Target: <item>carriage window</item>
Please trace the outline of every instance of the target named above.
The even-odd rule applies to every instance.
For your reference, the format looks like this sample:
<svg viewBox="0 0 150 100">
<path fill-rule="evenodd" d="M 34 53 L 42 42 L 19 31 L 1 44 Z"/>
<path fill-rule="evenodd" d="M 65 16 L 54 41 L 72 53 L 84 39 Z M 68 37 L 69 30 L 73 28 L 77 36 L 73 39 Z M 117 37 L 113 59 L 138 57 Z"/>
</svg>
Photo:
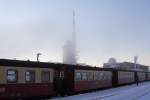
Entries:
<svg viewBox="0 0 150 100">
<path fill-rule="evenodd" d="M 98 80 L 98 73 L 95 73 L 94 76 L 94 80 Z"/>
<path fill-rule="evenodd" d="M 90 72 L 92 73 L 89 73 L 88 80 L 93 80 L 94 78 L 94 73 Z"/>
<path fill-rule="evenodd" d="M 87 80 L 87 74 L 86 73 L 82 73 L 82 80 Z"/>
<path fill-rule="evenodd" d="M 104 75 L 105 74 L 101 73 L 99 75 L 99 80 L 103 80 L 104 79 Z"/>
<path fill-rule="evenodd" d="M 100 73 L 98 73 L 98 79 L 96 80 L 101 80 L 100 77 Z"/>
<path fill-rule="evenodd" d="M 110 73 L 108 76 L 109 81 L 110 80 L 112 79 L 112 75 Z"/>
<path fill-rule="evenodd" d="M 42 71 L 41 76 L 41 81 L 44 82 L 49 82 L 50 78 L 50 72 L 48 71 Z"/>
<path fill-rule="evenodd" d="M 80 80 L 81 80 L 81 73 L 76 73 L 75 78 L 77 81 Z"/>
<path fill-rule="evenodd" d="M 10 69 L 12 70 L 7 70 L 7 82 L 9 83 L 13 83 L 17 82 L 17 70 L 14 70 Z"/>
<path fill-rule="evenodd" d="M 107 74 L 103 73 L 103 80 L 107 80 L 108 77 Z"/>
<path fill-rule="evenodd" d="M 87 75 L 87 79 L 90 80 L 90 73 L 88 71 Z"/>
<path fill-rule="evenodd" d="M 26 71 L 25 74 L 25 78 L 26 82 L 35 82 L 35 72 L 30 70 L 31 71 Z"/>
</svg>

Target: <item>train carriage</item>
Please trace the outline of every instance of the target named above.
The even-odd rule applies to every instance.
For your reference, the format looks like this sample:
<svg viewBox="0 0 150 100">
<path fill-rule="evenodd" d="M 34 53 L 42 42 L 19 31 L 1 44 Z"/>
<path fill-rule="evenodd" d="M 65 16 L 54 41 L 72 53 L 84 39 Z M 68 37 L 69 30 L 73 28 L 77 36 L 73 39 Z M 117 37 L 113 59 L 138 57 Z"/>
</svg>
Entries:
<svg viewBox="0 0 150 100">
<path fill-rule="evenodd" d="M 146 80 L 146 72 L 138 71 L 137 73 L 139 82 L 147 81 Z"/>
<path fill-rule="evenodd" d="M 54 94 L 53 87 L 53 77 L 54 69 L 47 66 L 47 64 L 40 64 L 37 62 L 29 62 L 10 60 L 12 61 L 6 60 L 0 60 L 0 100 L 9 99 L 25 98 L 32 97 L 46 97 L 51 96 Z"/>
<path fill-rule="evenodd" d="M 150 81 L 150 72 L 147 72 L 147 81 Z"/>
<path fill-rule="evenodd" d="M 57 93 L 62 95 L 69 94 L 69 95 L 72 94 L 81 92 L 90 91 L 98 89 L 107 88 L 112 87 L 112 78 L 113 76 L 112 69 L 107 69 L 95 67 L 74 65 L 67 65 L 63 64 L 62 66 L 56 69 L 55 70 L 55 76 L 54 80 Z"/>
<path fill-rule="evenodd" d="M 75 68 L 74 73 L 74 91 L 76 92 L 87 91 L 97 89 L 112 87 L 112 70 L 108 70 L 100 68 L 92 68 L 88 67 L 90 68 L 87 67 L 86 69 L 82 69 L 84 68 L 84 66 L 80 68 Z"/>
<path fill-rule="evenodd" d="M 48 63 L 44 62 L 22 61 L 16 60 L 12 60 L 0 59 L 0 100 L 10 99 L 25 98 L 30 98 L 34 97 L 41 98 L 51 97 L 54 95 L 61 95 L 63 96 L 67 94 L 69 95 L 71 94 L 89 91 L 119 86 L 121 85 L 130 84 L 135 82 L 135 76 L 138 75 L 140 83 L 141 82 L 148 80 L 150 80 L 150 72 L 125 70 L 121 70 L 108 68 L 103 68 L 88 66 L 75 65 Z"/>
<path fill-rule="evenodd" d="M 135 72 L 133 71 L 127 71 L 123 70 L 125 71 L 118 71 L 118 85 L 128 84 L 136 82 L 135 81 Z"/>
</svg>

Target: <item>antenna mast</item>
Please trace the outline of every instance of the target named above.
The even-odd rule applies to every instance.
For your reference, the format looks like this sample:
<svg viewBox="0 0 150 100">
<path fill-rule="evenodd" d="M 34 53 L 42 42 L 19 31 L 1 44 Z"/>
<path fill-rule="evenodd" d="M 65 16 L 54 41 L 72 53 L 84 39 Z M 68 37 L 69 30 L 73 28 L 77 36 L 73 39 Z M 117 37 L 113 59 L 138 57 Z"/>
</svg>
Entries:
<svg viewBox="0 0 150 100">
<path fill-rule="evenodd" d="M 75 11 L 73 9 L 73 26 L 72 37 L 72 41 L 75 47 L 76 47 L 76 29 L 75 16 Z"/>
<path fill-rule="evenodd" d="M 77 63 L 77 51 L 76 46 L 77 48 L 76 41 L 76 27 L 75 14 L 75 10 L 73 10 L 73 27 L 72 36 L 72 40 L 73 52 L 74 58 L 73 56 L 74 62 L 75 63 Z"/>
</svg>

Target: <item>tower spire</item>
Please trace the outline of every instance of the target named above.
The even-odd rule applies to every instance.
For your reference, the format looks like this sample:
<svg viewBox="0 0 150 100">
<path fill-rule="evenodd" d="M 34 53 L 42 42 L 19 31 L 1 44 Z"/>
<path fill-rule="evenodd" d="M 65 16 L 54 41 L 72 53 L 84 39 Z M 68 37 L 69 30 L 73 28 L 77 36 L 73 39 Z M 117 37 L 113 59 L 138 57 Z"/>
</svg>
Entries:
<svg viewBox="0 0 150 100">
<path fill-rule="evenodd" d="M 71 64 L 76 65 L 77 63 L 77 59 L 76 44 L 76 29 L 75 16 L 75 12 L 73 9 L 73 15 L 72 30 L 72 37 L 71 41 L 69 41 L 64 45 L 63 50 L 63 63 L 67 64 Z"/>
<path fill-rule="evenodd" d="M 75 11 L 73 9 L 73 26 L 72 37 L 72 41 L 75 47 L 76 47 L 76 28 L 75 15 Z"/>
<path fill-rule="evenodd" d="M 75 14 L 75 10 L 73 10 L 73 25 L 72 38 L 72 42 L 73 50 L 74 54 L 73 52 L 74 56 L 74 60 L 77 64 L 77 54 L 78 56 L 77 52 L 77 48 L 76 50 L 77 46 L 76 35 L 76 25 Z"/>
</svg>

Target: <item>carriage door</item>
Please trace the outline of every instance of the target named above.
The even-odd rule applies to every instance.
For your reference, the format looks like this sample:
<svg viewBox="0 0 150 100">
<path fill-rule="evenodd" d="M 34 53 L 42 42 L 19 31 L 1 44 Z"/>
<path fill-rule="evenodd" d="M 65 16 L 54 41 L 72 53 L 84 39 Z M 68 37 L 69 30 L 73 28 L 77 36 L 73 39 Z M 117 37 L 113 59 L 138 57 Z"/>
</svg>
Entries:
<svg viewBox="0 0 150 100">
<path fill-rule="evenodd" d="M 62 94 L 60 95 L 64 94 L 65 84 L 65 71 L 63 69 L 59 69 L 55 71 L 54 84 L 55 90 L 57 94 Z"/>
</svg>

